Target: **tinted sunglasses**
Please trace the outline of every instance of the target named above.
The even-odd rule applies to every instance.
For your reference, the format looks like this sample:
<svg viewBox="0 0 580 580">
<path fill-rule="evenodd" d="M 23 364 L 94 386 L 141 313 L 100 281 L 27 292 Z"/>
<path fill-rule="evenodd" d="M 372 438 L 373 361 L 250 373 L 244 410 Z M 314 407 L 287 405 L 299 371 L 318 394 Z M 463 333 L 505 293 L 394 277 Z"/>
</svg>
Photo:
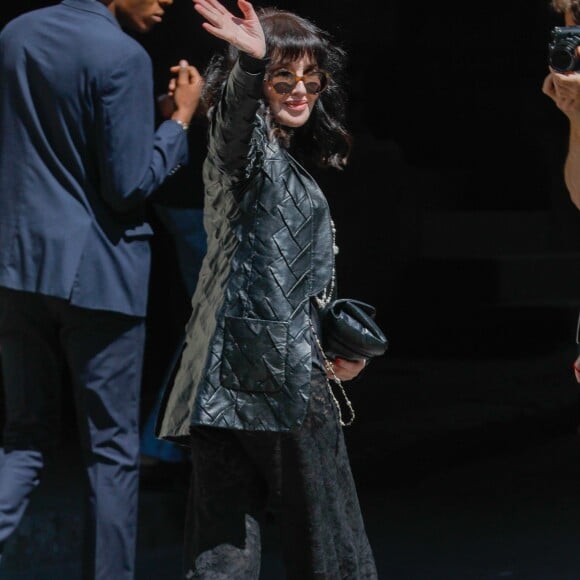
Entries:
<svg viewBox="0 0 580 580">
<path fill-rule="evenodd" d="M 270 83 L 275 92 L 281 95 L 284 95 L 292 92 L 300 81 L 303 82 L 307 93 L 312 95 L 319 94 L 326 89 L 328 82 L 328 76 L 326 72 L 318 70 L 307 73 L 303 76 L 297 76 L 292 72 L 284 69 L 281 69 L 268 73 L 265 80 Z"/>
</svg>

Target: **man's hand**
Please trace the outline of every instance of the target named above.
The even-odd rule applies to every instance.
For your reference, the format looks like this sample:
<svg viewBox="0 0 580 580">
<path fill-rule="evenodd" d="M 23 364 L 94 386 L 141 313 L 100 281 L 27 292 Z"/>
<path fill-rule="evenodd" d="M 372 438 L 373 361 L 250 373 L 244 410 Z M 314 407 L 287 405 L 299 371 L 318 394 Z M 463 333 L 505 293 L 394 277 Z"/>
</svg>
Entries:
<svg viewBox="0 0 580 580">
<path fill-rule="evenodd" d="M 197 68 L 189 64 L 186 60 L 182 60 L 179 64 L 170 68 L 170 71 L 176 75 L 170 80 L 167 95 L 163 98 L 157 101 L 163 116 L 185 124 L 187 126 L 190 122 L 198 107 L 203 86 L 203 79 Z"/>
<path fill-rule="evenodd" d="M 580 383 L 580 354 L 577 359 L 575 361 L 573 367 L 574 372 L 575 376 L 577 382 Z"/>
</svg>

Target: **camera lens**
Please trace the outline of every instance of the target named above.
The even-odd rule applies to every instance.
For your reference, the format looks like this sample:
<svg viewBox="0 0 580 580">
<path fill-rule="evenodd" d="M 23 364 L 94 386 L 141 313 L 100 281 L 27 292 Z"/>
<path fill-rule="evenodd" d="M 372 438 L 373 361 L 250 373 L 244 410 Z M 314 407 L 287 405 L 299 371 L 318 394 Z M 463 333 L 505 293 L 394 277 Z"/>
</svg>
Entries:
<svg viewBox="0 0 580 580">
<path fill-rule="evenodd" d="M 559 72 L 564 72 L 574 70 L 576 67 L 577 56 L 576 58 L 576 49 L 578 45 L 578 39 L 574 37 L 575 38 L 562 39 L 550 45 L 549 56 L 549 63 L 552 68 Z"/>
</svg>

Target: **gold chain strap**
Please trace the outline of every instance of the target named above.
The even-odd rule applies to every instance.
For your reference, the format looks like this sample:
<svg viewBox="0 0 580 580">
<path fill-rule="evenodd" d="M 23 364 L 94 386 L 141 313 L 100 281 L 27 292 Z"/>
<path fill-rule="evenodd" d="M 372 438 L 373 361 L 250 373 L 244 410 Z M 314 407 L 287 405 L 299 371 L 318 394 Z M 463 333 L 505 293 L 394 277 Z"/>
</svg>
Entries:
<svg viewBox="0 0 580 580">
<path fill-rule="evenodd" d="M 334 222 L 331 218 L 330 220 L 331 236 L 333 257 L 331 279 L 328 286 L 323 291 L 320 296 L 317 297 L 317 302 L 320 308 L 321 307 L 325 306 L 332 300 L 336 284 L 336 279 L 335 256 L 339 253 L 339 249 L 336 243 L 336 230 Z"/>
<path fill-rule="evenodd" d="M 347 423 L 343 421 L 342 413 L 340 405 L 334 393 L 327 374 L 326 378 L 327 386 L 332 399 L 337 409 L 339 422 L 341 426 L 350 426 L 354 421 L 356 415 L 353 406 L 346 393 L 341 380 L 336 376 L 333 364 L 326 356 L 311 319 L 309 321 L 310 325 L 316 343 L 323 358 L 325 366 L 333 381 L 338 385 L 350 414 L 350 418 Z"/>
</svg>

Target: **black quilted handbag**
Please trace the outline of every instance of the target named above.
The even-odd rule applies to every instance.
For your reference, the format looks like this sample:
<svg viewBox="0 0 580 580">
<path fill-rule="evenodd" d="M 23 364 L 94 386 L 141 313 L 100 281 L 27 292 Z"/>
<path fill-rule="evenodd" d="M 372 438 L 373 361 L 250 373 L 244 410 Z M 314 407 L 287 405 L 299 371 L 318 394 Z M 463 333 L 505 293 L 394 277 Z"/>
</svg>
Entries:
<svg viewBox="0 0 580 580">
<path fill-rule="evenodd" d="M 349 360 L 368 359 L 385 354 L 388 347 L 388 340 L 375 321 L 376 308 L 371 305 L 357 300 L 345 298 L 333 300 L 319 311 L 322 337 L 322 347 L 325 354 L 329 359 L 341 358 Z"/>
</svg>

